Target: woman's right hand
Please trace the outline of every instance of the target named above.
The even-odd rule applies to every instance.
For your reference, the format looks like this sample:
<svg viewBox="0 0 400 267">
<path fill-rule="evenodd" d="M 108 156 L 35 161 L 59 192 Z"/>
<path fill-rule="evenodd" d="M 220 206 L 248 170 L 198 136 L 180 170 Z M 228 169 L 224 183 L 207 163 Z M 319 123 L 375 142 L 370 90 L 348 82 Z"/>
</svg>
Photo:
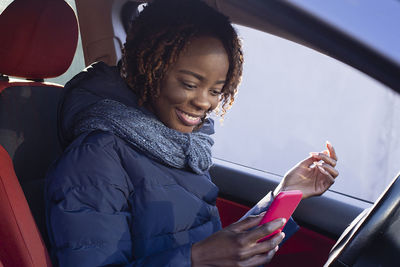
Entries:
<svg viewBox="0 0 400 267">
<path fill-rule="evenodd" d="M 193 245 L 191 257 L 193 267 L 206 266 L 258 266 L 270 262 L 284 237 L 284 233 L 278 233 L 271 238 L 263 242 L 257 243 L 258 240 L 280 228 L 284 225 L 284 219 L 278 219 L 268 223 L 258 226 L 264 214 L 256 216 L 251 216 L 239 222 L 237 222 L 219 231 L 205 239 Z"/>
</svg>

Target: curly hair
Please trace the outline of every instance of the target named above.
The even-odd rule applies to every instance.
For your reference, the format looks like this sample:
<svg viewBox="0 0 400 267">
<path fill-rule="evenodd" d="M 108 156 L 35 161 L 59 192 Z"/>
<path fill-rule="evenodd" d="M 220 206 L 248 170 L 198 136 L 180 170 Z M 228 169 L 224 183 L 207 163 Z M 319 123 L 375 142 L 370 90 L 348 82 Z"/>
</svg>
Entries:
<svg viewBox="0 0 400 267">
<path fill-rule="evenodd" d="M 222 110 L 221 117 L 232 106 L 242 74 L 243 58 L 241 43 L 234 28 L 228 18 L 199 0 L 157 0 L 147 5 L 144 9 L 132 23 L 128 31 L 122 59 L 122 75 L 127 83 L 138 96 L 140 106 L 159 95 L 161 84 L 168 70 L 177 60 L 180 54 L 186 47 L 192 38 L 203 36 L 215 37 L 222 42 L 227 53 L 229 61 L 229 67 L 225 83 L 223 87 L 219 105 Z"/>
</svg>

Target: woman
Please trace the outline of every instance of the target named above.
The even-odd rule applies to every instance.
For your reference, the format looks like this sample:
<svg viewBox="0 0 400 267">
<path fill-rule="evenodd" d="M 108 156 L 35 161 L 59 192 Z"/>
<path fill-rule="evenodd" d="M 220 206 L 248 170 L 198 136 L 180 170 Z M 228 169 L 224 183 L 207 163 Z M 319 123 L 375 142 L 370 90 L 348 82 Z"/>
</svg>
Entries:
<svg viewBox="0 0 400 267">
<path fill-rule="evenodd" d="M 272 197 L 269 193 L 242 220 L 222 230 L 215 202 L 218 190 L 211 180 L 208 172 L 211 162 L 213 123 L 206 115 L 219 108 L 222 115 L 232 104 L 241 75 L 243 59 L 239 40 L 228 19 L 200 1 L 160 0 L 152 3 L 142 11 L 129 30 L 121 67 L 110 67 L 102 63 L 97 63 L 75 77 L 66 86 L 66 91 L 60 106 L 60 137 L 67 148 L 61 158 L 53 165 L 48 174 L 46 193 L 48 228 L 53 249 L 53 258 L 61 266 L 104 266 L 108 265 L 129 266 L 256 266 L 270 261 L 284 237 L 283 232 L 264 242 L 256 243 L 260 239 L 283 225 L 284 221 L 280 219 L 257 227 Z M 315 153 L 288 172 L 274 193 L 284 190 L 299 189 L 305 198 L 321 194 L 328 189 L 338 174 L 335 168 L 336 156 L 332 146 L 322 153 Z M 288 226 L 285 234 L 293 232 L 295 226 Z M 323 162 L 310 167 L 315 162 Z"/>
</svg>

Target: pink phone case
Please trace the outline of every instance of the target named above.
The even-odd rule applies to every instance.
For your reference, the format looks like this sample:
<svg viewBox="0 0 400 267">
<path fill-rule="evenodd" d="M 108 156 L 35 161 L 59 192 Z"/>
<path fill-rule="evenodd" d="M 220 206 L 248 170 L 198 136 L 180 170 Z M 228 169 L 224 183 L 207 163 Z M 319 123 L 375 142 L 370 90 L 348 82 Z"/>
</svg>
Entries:
<svg viewBox="0 0 400 267">
<path fill-rule="evenodd" d="M 292 214 L 295 210 L 301 200 L 302 196 L 302 192 L 299 190 L 292 190 L 290 191 L 283 191 L 278 194 L 274 199 L 260 223 L 259 225 L 272 221 L 279 218 L 286 218 L 286 222 L 288 221 Z M 283 225 L 281 228 L 261 239 L 258 242 L 264 241 L 270 238 L 277 233 L 282 231 L 284 227 Z"/>
</svg>

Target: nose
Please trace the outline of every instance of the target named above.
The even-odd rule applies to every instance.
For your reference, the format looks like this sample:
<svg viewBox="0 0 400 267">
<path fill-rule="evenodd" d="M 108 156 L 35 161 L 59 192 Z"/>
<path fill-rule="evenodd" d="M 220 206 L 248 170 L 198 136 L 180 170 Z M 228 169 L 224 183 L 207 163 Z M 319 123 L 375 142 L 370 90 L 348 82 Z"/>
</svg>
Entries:
<svg viewBox="0 0 400 267">
<path fill-rule="evenodd" d="M 194 95 L 191 102 L 193 106 L 195 106 L 197 110 L 200 110 L 207 111 L 212 107 L 212 103 L 210 93 L 209 95 L 208 89 L 200 89 L 202 90 L 198 90 Z"/>
</svg>

